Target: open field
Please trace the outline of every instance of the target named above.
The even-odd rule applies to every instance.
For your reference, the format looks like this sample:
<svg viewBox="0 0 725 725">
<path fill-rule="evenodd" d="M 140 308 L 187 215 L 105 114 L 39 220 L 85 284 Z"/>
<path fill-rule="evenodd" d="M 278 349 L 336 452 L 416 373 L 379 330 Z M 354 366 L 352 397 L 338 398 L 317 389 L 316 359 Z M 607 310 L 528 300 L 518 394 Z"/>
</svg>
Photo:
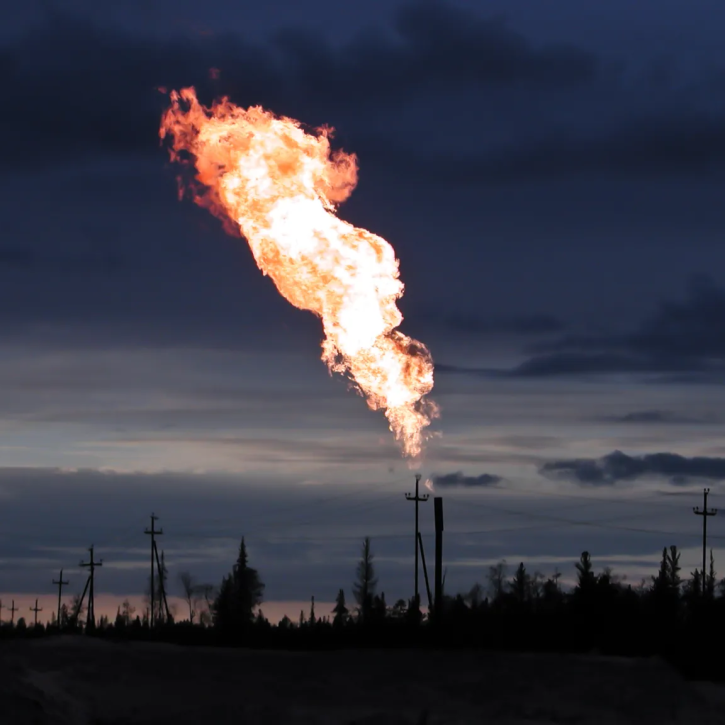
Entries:
<svg viewBox="0 0 725 725">
<path fill-rule="evenodd" d="M 451 652 L 365 651 L 298 653 L 179 647 L 165 644 L 117 643 L 78 637 L 65 637 L 40 640 L 4 642 L 0 651 L 0 721 L 3 725 L 58 724 L 120 725 L 126 723 L 214 725 L 218 723 L 374 725 L 500 723 L 671 723 L 704 724 L 724 722 L 722 690 L 717 686 L 688 683 L 659 660 L 626 660 L 602 657 Z"/>
</svg>

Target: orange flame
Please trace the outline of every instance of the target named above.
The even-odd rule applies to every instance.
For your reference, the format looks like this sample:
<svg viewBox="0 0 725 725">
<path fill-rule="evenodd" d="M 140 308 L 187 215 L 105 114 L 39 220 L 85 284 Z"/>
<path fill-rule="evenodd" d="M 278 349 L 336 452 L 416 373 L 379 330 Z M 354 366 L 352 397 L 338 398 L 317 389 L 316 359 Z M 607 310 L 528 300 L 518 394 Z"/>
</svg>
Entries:
<svg viewBox="0 0 725 725">
<path fill-rule="evenodd" d="M 172 137 L 171 159 L 183 163 L 182 151 L 192 155 L 196 173 L 192 189 L 195 201 L 223 220 L 227 231 L 245 236 L 261 272 L 270 276 L 280 293 L 294 306 L 314 313 L 321 318 L 325 335 L 322 358 L 331 372 L 346 374 L 372 410 L 384 409 L 390 427 L 405 456 L 415 459 L 420 456 L 427 426 L 440 414 L 436 404 L 425 397 L 433 388 L 433 361 L 426 346 L 396 330 L 403 318 L 395 302 L 404 294 L 395 253 L 388 241 L 364 229 L 355 227 L 335 216 L 336 206 L 348 198 L 357 184 L 357 156 L 340 151 L 331 154 L 329 139 L 333 129 L 320 128 L 315 136 L 303 130 L 300 123 L 288 117 L 278 117 L 260 107 L 240 108 L 224 98 L 208 108 L 200 104 L 193 87 L 170 92 L 171 104 L 161 118 L 160 137 Z"/>
</svg>

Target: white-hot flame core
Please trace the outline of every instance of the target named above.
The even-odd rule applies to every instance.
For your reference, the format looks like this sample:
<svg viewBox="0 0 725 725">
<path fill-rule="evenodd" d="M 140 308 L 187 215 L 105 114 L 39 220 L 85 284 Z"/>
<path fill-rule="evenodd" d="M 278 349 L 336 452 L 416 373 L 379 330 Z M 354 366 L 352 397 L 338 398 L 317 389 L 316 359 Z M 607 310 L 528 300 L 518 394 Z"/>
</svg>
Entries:
<svg viewBox="0 0 725 725">
<path fill-rule="evenodd" d="M 193 87 L 171 93 L 171 106 L 163 115 L 160 135 L 172 137 L 172 159 L 181 161 L 180 152 L 191 153 L 196 172 L 195 200 L 228 222 L 232 221 L 248 242 L 260 270 L 271 278 L 281 294 L 294 306 L 311 311 L 321 318 L 325 335 L 322 356 L 330 371 L 348 375 L 373 410 L 382 409 L 405 455 L 416 460 L 421 454 L 425 430 L 439 413 L 436 404 L 425 397 L 433 388 L 433 363 L 428 348 L 397 330 L 403 319 L 396 303 L 404 292 L 393 247 L 381 237 L 343 221 L 335 215 L 336 206 L 350 196 L 357 182 L 356 156 L 342 152 L 331 154 L 328 129 L 319 129 L 316 135 L 305 132 L 296 120 L 277 116 L 259 107 L 240 108 L 224 99 L 207 109 L 198 102 Z"/>
</svg>

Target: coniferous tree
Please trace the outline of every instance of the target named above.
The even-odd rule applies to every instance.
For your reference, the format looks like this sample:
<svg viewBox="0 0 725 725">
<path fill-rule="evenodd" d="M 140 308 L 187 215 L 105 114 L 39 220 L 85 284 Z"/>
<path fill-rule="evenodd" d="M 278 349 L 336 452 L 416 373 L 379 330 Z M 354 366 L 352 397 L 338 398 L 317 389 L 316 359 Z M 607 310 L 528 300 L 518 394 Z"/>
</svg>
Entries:
<svg viewBox="0 0 725 725">
<path fill-rule="evenodd" d="M 385 621 L 387 613 L 387 606 L 384 591 L 378 596 L 374 596 L 371 608 L 371 614 L 375 623 L 379 624 Z"/>
<path fill-rule="evenodd" d="M 344 590 L 340 589 L 336 598 L 336 603 L 332 612 L 334 615 L 333 624 L 338 627 L 343 625 L 348 621 L 349 611 L 346 605 Z"/>
<path fill-rule="evenodd" d="M 315 614 L 315 605 L 314 596 L 311 597 L 311 602 L 309 618 L 308 622 L 311 627 L 314 627 L 317 622 Z"/>
<path fill-rule="evenodd" d="M 284 615 L 278 624 L 278 629 L 286 631 L 292 627 L 292 622 L 288 616 Z"/>
<path fill-rule="evenodd" d="M 691 574 L 691 579 L 685 584 L 685 598 L 690 606 L 695 606 L 701 600 L 703 592 L 703 585 L 701 572 L 699 569 L 695 569 Z"/>
<path fill-rule="evenodd" d="M 588 593 L 593 591 L 596 581 L 596 577 L 593 571 L 593 567 L 589 552 L 583 551 L 580 557 L 580 561 L 576 563 L 577 577 L 577 584 L 575 589 L 582 593 Z"/>
<path fill-rule="evenodd" d="M 680 554 L 677 549 L 677 546 L 671 545 L 667 554 L 667 564 L 669 581 L 668 581 L 670 588 L 675 594 L 679 595 L 680 586 L 682 582 L 680 576 L 681 567 L 680 564 Z"/>
<path fill-rule="evenodd" d="M 530 578 L 526 571 L 524 564 L 521 562 L 518 567 L 512 580 L 509 586 L 514 598 L 519 604 L 522 604 L 529 599 L 530 583 Z"/>
<path fill-rule="evenodd" d="M 657 597 L 665 597 L 670 588 L 670 573 L 667 552 L 667 548 L 665 547 L 662 552 L 662 556 L 659 569 L 657 576 L 652 576 L 652 593 Z"/>
<path fill-rule="evenodd" d="M 377 579 L 375 576 L 373 560 L 374 556 L 371 550 L 370 537 L 365 537 L 363 542 L 361 559 L 358 563 L 356 571 L 357 579 L 353 586 L 353 593 L 357 602 L 360 619 L 364 622 L 369 620 L 374 596 L 377 584 Z"/>
<path fill-rule="evenodd" d="M 249 566 L 245 541 L 242 537 L 237 560 L 230 575 L 224 577 L 213 606 L 215 626 L 237 634 L 253 621 L 255 607 L 261 603 L 264 586 L 256 569 Z"/>
</svg>

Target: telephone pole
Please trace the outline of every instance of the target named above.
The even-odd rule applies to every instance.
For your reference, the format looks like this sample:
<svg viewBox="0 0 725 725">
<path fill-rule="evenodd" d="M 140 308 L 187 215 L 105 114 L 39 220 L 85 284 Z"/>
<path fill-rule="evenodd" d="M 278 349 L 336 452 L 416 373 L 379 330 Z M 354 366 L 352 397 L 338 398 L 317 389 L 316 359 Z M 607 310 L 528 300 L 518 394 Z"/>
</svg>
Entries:
<svg viewBox="0 0 725 725">
<path fill-rule="evenodd" d="M 707 543 L 707 518 L 717 514 L 717 509 L 707 509 L 707 501 L 710 490 L 708 487 L 703 490 L 704 496 L 704 503 L 702 511 L 697 507 L 693 507 L 693 511 L 695 514 L 703 517 L 702 562 L 702 592 L 705 593 L 706 589 L 706 565 L 707 559 L 706 555 Z"/>
<path fill-rule="evenodd" d="M 436 622 L 440 623 L 442 620 L 443 598 L 442 571 L 442 549 L 444 525 L 443 522 L 443 498 L 437 495 L 434 499 L 435 531 L 435 571 L 434 616 Z"/>
<path fill-rule="evenodd" d="M 419 483 L 421 478 L 421 474 L 416 474 L 415 479 L 415 495 L 405 494 L 406 500 L 415 502 L 415 535 L 414 539 L 415 547 L 415 556 L 414 563 L 415 570 L 414 580 L 415 592 L 414 599 L 415 605 L 418 609 L 420 605 L 419 598 L 419 586 L 418 582 L 419 574 L 419 566 L 418 562 L 419 554 L 419 503 L 427 501 L 430 497 L 426 494 L 419 496 Z"/>
<path fill-rule="evenodd" d="M 14 626 L 14 615 L 16 611 L 18 611 L 14 604 L 14 598 L 11 602 L 11 606 L 10 610 L 11 614 L 11 626 Z"/>
<path fill-rule="evenodd" d="M 61 624 L 61 607 L 62 591 L 62 587 L 69 584 L 69 582 L 63 580 L 63 569 L 61 569 L 59 579 L 58 581 L 54 580 L 51 582 L 55 585 L 58 585 L 58 594 L 57 617 L 57 625 L 60 630 Z"/>
<path fill-rule="evenodd" d="M 36 598 L 34 607 L 30 607 L 29 609 L 34 612 L 34 626 L 37 627 L 38 621 L 37 622 L 38 612 L 43 611 L 42 608 L 38 608 L 38 599 Z"/>
<path fill-rule="evenodd" d="M 88 606 L 86 624 L 86 629 L 95 628 L 94 593 L 94 581 L 95 569 L 102 566 L 103 560 L 97 561 L 94 560 L 94 546 L 89 547 L 90 558 L 89 562 L 80 562 L 80 567 L 89 567 L 89 575 L 77 609 L 76 616 L 80 612 L 86 592 L 88 592 Z"/>
<path fill-rule="evenodd" d="M 150 594 L 151 605 L 149 623 L 150 627 L 153 627 L 155 623 L 155 566 L 158 562 L 158 556 L 155 539 L 156 535 L 163 535 L 163 529 L 155 530 L 155 522 L 159 519 L 153 512 L 151 515 L 151 529 L 145 529 L 144 533 L 151 536 L 151 549 L 150 553 L 151 565 Z M 162 577 L 161 572 L 159 566 L 159 576 Z"/>
</svg>

